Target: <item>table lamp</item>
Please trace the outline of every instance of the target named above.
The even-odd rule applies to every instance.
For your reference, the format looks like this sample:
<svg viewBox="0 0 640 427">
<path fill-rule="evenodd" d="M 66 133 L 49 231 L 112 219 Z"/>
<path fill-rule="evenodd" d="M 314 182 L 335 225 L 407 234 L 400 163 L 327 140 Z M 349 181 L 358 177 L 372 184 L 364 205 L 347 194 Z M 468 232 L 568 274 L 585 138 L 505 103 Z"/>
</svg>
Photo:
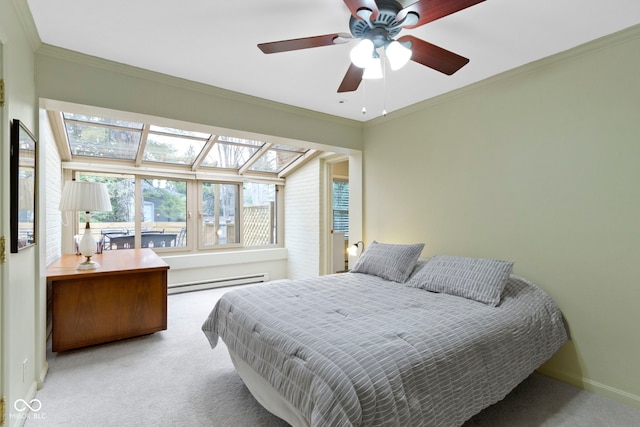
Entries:
<svg viewBox="0 0 640 427">
<path fill-rule="evenodd" d="M 90 211 L 111 211 L 112 209 L 108 191 L 106 184 L 100 183 L 73 181 L 69 181 L 65 183 L 60 202 L 59 210 L 64 211 L 84 211 L 85 215 L 86 223 L 83 236 L 80 242 L 79 249 L 81 254 L 87 259 L 78 265 L 78 270 L 88 270 L 98 268 L 99 264 L 90 258 L 96 253 L 97 247 L 96 241 L 91 232 L 90 225 Z"/>
<path fill-rule="evenodd" d="M 350 246 L 347 250 L 348 254 L 353 257 L 355 257 L 361 255 L 364 250 L 364 244 L 362 241 L 358 241 L 358 242 Z"/>
</svg>

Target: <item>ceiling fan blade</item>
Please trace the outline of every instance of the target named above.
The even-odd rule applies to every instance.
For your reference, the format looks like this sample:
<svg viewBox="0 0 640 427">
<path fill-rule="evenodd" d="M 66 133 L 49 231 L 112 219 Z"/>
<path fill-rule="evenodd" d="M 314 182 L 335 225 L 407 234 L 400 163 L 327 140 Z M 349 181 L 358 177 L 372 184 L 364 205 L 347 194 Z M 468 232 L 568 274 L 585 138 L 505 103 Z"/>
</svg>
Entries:
<svg viewBox="0 0 640 427">
<path fill-rule="evenodd" d="M 485 1 L 486 0 L 421 0 L 403 9 L 398 14 L 396 19 L 400 22 L 405 18 L 410 11 L 418 14 L 419 18 L 418 22 L 412 25 L 408 25 L 404 27 L 408 29 L 415 28 L 459 11 Z"/>
<path fill-rule="evenodd" d="M 310 37 L 294 39 L 279 41 L 263 43 L 258 44 L 259 49 L 266 54 L 297 50 L 311 48 L 326 46 L 336 44 L 337 39 L 343 39 L 345 35 L 344 33 L 336 33 Z"/>
<path fill-rule="evenodd" d="M 358 10 L 363 9 L 367 9 L 372 12 L 371 19 L 375 19 L 377 16 L 379 11 L 375 0 L 344 0 L 344 2 L 350 11 L 353 16 L 358 19 L 362 18 L 357 14 Z"/>
<path fill-rule="evenodd" d="M 356 66 L 351 63 L 349 68 L 342 81 L 338 89 L 338 93 L 349 92 L 357 90 L 362 80 L 364 69 Z"/>
<path fill-rule="evenodd" d="M 411 60 L 448 75 L 453 74 L 469 62 L 469 59 L 447 50 L 410 35 L 406 35 L 398 39 L 399 43 L 410 41 L 412 53 Z"/>
</svg>

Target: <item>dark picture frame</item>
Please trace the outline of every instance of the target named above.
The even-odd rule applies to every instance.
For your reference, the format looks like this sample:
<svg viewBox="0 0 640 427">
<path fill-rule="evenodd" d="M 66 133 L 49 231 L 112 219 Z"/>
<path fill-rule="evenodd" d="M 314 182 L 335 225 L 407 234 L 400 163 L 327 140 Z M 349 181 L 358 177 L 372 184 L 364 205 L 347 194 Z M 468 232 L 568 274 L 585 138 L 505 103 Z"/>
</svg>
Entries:
<svg viewBox="0 0 640 427">
<path fill-rule="evenodd" d="M 20 120 L 14 119 L 11 124 L 10 147 L 10 229 L 11 233 L 10 246 L 11 253 L 16 253 L 21 250 L 36 244 L 37 199 L 36 194 L 37 171 L 36 154 L 37 140 L 27 127 Z"/>
</svg>

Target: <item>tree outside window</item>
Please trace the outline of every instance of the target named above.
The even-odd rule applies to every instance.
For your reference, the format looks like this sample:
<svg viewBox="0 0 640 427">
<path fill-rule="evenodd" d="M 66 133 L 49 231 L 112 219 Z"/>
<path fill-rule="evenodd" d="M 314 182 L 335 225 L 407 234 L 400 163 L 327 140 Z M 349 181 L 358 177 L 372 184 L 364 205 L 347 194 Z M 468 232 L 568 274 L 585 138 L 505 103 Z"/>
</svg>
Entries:
<svg viewBox="0 0 640 427">
<path fill-rule="evenodd" d="M 201 186 L 202 191 L 201 204 L 201 227 L 202 233 L 201 238 L 202 246 L 209 246 L 240 243 L 240 232 L 237 221 L 239 217 L 239 186 L 236 184 L 228 184 L 205 182 Z"/>
<path fill-rule="evenodd" d="M 143 240 L 143 247 L 145 241 L 154 242 L 154 246 L 157 242 L 164 246 L 186 246 L 187 214 L 187 185 L 186 181 L 159 179 L 142 179 L 142 234 L 148 233 Z M 163 239 L 162 236 L 150 237 L 151 233 L 175 236 L 175 241 L 168 237 Z"/>
</svg>

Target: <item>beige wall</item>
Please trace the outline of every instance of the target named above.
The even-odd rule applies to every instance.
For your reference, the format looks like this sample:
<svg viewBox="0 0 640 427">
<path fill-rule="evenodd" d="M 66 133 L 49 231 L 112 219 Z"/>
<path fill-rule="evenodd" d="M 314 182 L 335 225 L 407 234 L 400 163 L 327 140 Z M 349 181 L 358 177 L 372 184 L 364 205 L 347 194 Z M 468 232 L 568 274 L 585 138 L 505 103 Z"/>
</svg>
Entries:
<svg viewBox="0 0 640 427">
<path fill-rule="evenodd" d="M 573 339 L 543 369 L 547 373 L 615 397 L 640 407 L 640 341 L 638 337 L 640 294 L 637 264 L 640 257 L 640 57 L 640 27 L 479 84 L 407 112 L 366 126 L 364 157 L 364 216 L 366 242 L 426 242 L 423 255 L 447 254 L 515 260 L 515 273 L 533 280 L 552 295 L 566 316 Z"/>
</svg>

